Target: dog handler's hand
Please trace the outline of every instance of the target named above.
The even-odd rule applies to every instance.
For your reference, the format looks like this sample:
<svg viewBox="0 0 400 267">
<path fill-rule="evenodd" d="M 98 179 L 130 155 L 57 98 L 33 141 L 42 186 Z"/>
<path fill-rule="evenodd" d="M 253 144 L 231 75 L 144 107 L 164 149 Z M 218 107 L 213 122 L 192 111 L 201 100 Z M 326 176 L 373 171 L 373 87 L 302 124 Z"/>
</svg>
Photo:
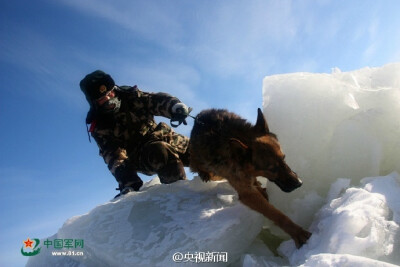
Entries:
<svg viewBox="0 0 400 267">
<path fill-rule="evenodd" d="M 173 127 L 177 127 L 178 126 L 182 123 L 185 125 L 187 125 L 186 119 L 189 114 L 191 110 L 191 109 L 187 107 L 184 103 L 176 103 L 172 108 L 172 112 L 171 124 Z M 172 122 L 176 122 L 175 121 L 179 123 L 177 124 L 173 124 Z"/>
<path fill-rule="evenodd" d="M 189 110 L 187 106 L 183 103 L 179 103 L 175 104 L 172 108 L 172 114 L 186 115 L 186 118 L 189 113 Z"/>
</svg>

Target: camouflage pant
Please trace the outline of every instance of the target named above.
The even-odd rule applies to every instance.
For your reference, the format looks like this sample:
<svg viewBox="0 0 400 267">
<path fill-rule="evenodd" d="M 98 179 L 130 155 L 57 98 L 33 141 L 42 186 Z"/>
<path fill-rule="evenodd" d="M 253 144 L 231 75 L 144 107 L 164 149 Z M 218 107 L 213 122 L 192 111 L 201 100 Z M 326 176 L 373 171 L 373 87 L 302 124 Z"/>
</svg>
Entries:
<svg viewBox="0 0 400 267">
<path fill-rule="evenodd" d="M 136 170 L 139 172 L 148 175 L 152 175 L 157 174 L 159 177 L 161 182 L 166 184 L 174 182 L 178 180 L 183 180 L 187 178 L 184 170 L 184 166 L 189 166 L 189 153 L 188 149 L 189 142 L 189 138 L 174 132 L 166 123 L 160 123 L 150 135 L 146 138 L 144 143 L 140 146 L 134 156 L 133 154 Z"/>
</svg>

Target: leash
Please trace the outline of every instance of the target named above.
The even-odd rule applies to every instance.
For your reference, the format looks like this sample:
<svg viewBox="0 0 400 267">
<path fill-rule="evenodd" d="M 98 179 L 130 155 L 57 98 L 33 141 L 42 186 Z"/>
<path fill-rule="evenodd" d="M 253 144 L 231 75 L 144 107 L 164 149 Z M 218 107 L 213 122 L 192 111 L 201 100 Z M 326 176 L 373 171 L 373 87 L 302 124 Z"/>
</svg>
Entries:
<svg viewBox="0 0 400 267">
<path fill-rule="evenodd" d="M 196 117 L 189 114 L 188 113 L 188 117 L 192 118 L 193 120 L 194 118 L 194 121 L 202 125 L 206 124 L 200 120 L 199 119 L 196 115 Z"/>
<path fill-rule="evenodd" d="M 186 118 L 188 117 L 192 118 L 196 122 L 199 124 L 204 126 L 205 124 L 203 121 L 199 120 L 198 116 L 194 116 L 190 115 L 190 112 L 194 109 L 190 107 L 188 109 L 188 113 L 186 114 L 182 114 L 182 115 L 172 119 L 170 121 L 171 126 L 175 128 L 179 126 L 183 123 L 185 125 L 187 125 Z M 176 124 L 173 122 L 177 122 Z"/>
</svg>

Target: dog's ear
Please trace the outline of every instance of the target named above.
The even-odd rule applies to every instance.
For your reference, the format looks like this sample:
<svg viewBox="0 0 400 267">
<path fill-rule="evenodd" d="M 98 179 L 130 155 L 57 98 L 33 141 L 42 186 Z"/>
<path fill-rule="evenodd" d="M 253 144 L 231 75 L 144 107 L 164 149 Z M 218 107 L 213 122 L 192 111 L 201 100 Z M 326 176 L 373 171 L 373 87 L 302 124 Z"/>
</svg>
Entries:
<svg viewBox="0 0 400 267">
<path fill-rule="evenodd" d="M 256 125 L 255 124 L 254 128 L 257 133 L 263 134 L 261 135 L 267 134 L 270 132 L 269 129 L 267 122 L 260 108 L 258 108 L 258 113 Z"/>
<path fill-rule="evenodd" d="M 249 147 L 242 142 L 238 139 L 234 138 L 230 138 L 229 141 L 229 142 L 231 157 L 237 160 L 242 161 L 246 159 L 249 151 Z"/>
</svg>

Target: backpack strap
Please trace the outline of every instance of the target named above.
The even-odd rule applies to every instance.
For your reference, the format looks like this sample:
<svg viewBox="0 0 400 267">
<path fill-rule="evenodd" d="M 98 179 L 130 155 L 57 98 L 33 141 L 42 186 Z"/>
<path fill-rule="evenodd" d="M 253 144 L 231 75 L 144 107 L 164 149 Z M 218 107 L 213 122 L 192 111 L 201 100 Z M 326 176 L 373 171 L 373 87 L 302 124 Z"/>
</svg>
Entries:
<svg viewBox="0 0 400 267">
<path fill-rule="evenodd" d="M 92 107 L 91 107 L 87 114 L 86 120 L 85 122 L 88 136 L 89 140 L 90 144 L 91 142 L 91 140 L 90 133 L 93 132 L 96 125 L 96 113 L 94 108 Z M 88 126 L 90 123 L 90 129 Z"/>
</svg>

